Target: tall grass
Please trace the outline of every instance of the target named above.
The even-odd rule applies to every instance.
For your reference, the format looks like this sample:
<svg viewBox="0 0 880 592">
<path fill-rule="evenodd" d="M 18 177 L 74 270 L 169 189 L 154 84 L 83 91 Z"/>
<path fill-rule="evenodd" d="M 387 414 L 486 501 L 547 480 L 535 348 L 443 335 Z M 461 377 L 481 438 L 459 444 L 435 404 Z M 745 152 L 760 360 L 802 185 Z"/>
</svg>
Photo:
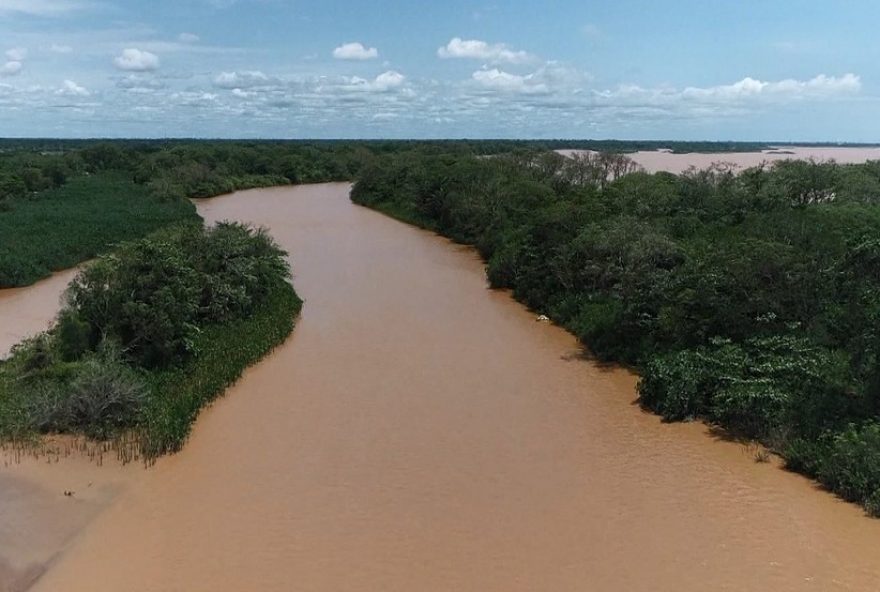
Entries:
<svg viewBox="0 0 880 592">
<path fill-rule="evenodd" d="M 194 206 L 189 201 L 178 199 L 162 199 L 151 194 L 147 187 L 136 184 L 123 174 L 107 172 L 76 178 L 59 188 L 46 191 L 27 198 L 8 200 L 0 213 L 0 288 L 28 285 L 55 271 L 71 267 L 105 252 L 115 243 L 144 236 L 171 223 L 199 219 Z"/>
</svg>

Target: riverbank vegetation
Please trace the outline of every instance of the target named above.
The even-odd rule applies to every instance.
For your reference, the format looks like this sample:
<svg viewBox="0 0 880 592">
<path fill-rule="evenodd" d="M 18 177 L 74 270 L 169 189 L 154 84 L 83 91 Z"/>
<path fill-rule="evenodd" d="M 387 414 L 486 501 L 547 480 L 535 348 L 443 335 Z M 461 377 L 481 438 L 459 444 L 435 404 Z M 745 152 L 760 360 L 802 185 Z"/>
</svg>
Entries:
<svg viewBox="0 0 880 592">
<path fill-rule="evenodd" d="M 369 153 L 352 144 L 327 145 L 255 143 L 212 143 L 58 142 L 57 149 L 28 150 L 28 141 L 5 153 L 0 151 L 0 288 L 27 285 L 55 271 L 76 265 L 110 249 L 117 242 L 139 238 L 167 225 L 199 219 L 189 198 L 209 197 L 241 189 L 297 183 L 351 179 Z"/>
<path fill-rule="evenodd" d="M 10 199 L 0 210 L 0 287 L 28 285 L 56 270 L 72 267 L 101 253 L 114 243 L 140 237 L 173 223 L 198 220 L 195 207 L 184 199 L 162 199 L 150 194 L 146 187 L 134 183 L 120 173 L 103 172 L 99 174 L 74 178 L 63 186 L 46 190 L 34 198 Z"/>
<path fill-rule="evenodd" d="M 755 151 L 770 147 L 762 143 L 587 140 L 538 140 L 534 141 L 482 140 L 269 141 L 115 140 L 0 139 L 0 288 L 27 285 L 55 271 L 75 265 L 111 248 L 117 242 L 139 238 L 166 225 L 197 218 L 188 198 L 206 198 L 242 189 L 297 183 L 348 181 L 356 177 L 361 169 L 384 155 L 412 152 L 430 155 L 486 156 L 504 154 L 527 154 L 565 148 L 619 153 L 663 149 L 678 152 L 708 152 Z"/>
<path fill-rule="evenodd" d="M 840 495 L 880 515 L 880 238 L 880 163 L 848 165 L 788 161 L 737 173 L 720 167 L 681 174 L 631 172 L 621 177 L 594 159 L 566 160 L 554 154 L 518 154 L 490 158 L 410 152 L 381 156 L 360 171 L 351 199 L 478 248 L 486 263 L 491 286 L 511 289 L 516 298 L 573 332 L 598 358 L 631 364 L 641 370 L 641 404 L 671 421 L 702 418 L 724 429 L 730 437 L 758 440 L 782 456 L 788 467 L 814 477 Z"/>
<path fill-rule="evenodd" d="M 18 344 L 7 361 L 0 362 L 0 440 L 24 441 L 44 433 L 71 433 L 103 440 L 126 437 L 146 459 L 180 449 L 200 409 L 236 381 L 246 367 L 253 364 L 288 336 L 301 304 L 288 281 L 290 274 L 284 253 L 264 231 L 233 223 L 222 223 L 207 230 L 195 223 L 171 227 L 121 246 L 88 265 L 69 286 L 65 303 L 52 330 Z"/>
</svg>

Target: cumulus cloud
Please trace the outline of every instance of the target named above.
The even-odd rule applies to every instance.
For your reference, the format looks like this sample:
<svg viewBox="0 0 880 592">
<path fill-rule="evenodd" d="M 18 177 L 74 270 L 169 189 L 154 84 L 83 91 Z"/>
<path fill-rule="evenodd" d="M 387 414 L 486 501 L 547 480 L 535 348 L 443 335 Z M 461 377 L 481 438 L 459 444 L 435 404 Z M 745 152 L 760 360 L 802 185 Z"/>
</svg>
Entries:
<svg viewBox="0 0 880 592">
<path fill-rule="evenodd" d="M 25 48 L 19 47 L 9 49 L 5 53 L 6 57 L 11 61 L 21 62 L 25 60 L 28 54 L 28 50 Z"/>
<path fill-rule="evenodd" d="M 79 85 L 75 82 L 71 80 L 65 80 L 55 94 L 62 96 L 70 96 L 85 97 L 90 95 L 90 92 L 85 88 Z"/>
<path fill-rule="evenodd" d="M 474 59 L 481 60 L 491 63 L 505 63 L 518 64 L 532 61 L 536 58 L 527 52 L 514 50 L 502 43 L 492 44 L 479 40 L 465 40 L 457 37 L 450 40 L 447 45 L 438 49 L 436 54 L 442 59 Z"/>
<path fill-rule="evenodd" d="M 200 41 L 200 37 L 195 34 L 187 32 L 179 34 L 178 39 L 181 43 L 196 43 Z"/>
<path fill-rule="evenodd" d="M 387 71 L 377 76 L 373 83 L 374 88 L 378 90 L 386 90 L 399 87 L 405 82 L 405 76 L 398 72 L 391 70 L 393 71 Z"/>
<path fill-rule="evenodd" d="M 373 47 L 368 48 L 358 42 L 352 42 L 341 45 L 333 50 L 333 57 L 342 60 L 358 60 L 360 61 L 374 59 L 378 58 L 379 54 L 377 48 Z"/>
<path fill-rule="evenodd" d="M 521 75 L 508 72 L 496 67 L 492 68 L 485 67 L 473 73 L 471 79 L 472 86 L 484 92 L 499 92 L 528 95 L 552 94 L 558 96 L 579 94 L 584 91 L 593 78 L 587 73 L 557 62 L 547 62 L 531 73 Z"/>
<path fill-rule="evenodd" d="M 7 77 L 16 75 L 20 73 L 23 67 L 22 63 L 18 61 L 8 61 L 0 67 L 0 76 Z"/>
<path fill-rule="evenodd" d="M 234 71 L 232 72 L 222 72 L 215 77 L 213 81 L 214 86 L 225 89 L 242 89 L 265 86 L 269 86 L 278 82 L 260 71 L 244 71 L 238 72 Z"/>
<path fill-rule="evenodd" d="M 115 66 L 120 70 L 138 72 L 153 71 L 158 69 L 160 65 L 160 60 L 156 55 L 148 51 L 144 51 L 134 48 L 127 48 L 118 56 L 113 61 Z"/>
<path fill-rule="evenodd" d="M 688 87 L 682 93 L 684 97 L 705 100 L 739 100 L 757 97 L 766 97 L 771 98 L 775 96 L 797 97 L 847 94 L 855 93 L 861 90 L 861 78 L 849 72 L 840 77 L 828 76 L 821 74 L 811 79 L 804 81 L 790 79 L 774 82 L 767 82 L 747 77 L 733 84 L 704 88 Z"/>
<path fill-rule="evenodd" d="M 374 80 L 368 80 L 357 77 L 350 78 L 348 84 L 343 86 L 344 89 L 353 90 L 360 90 L 376 92 L 384 92 L 401 87 L 407 78 L 402 74 L 392 70 L 390 70 L 378 75 Z"/>
<path fill-rule="evenodd" d="M 477 84 L 485 88 L 507 92 L 526 93 L 533 93 L 537 94 L 549 92 L 546 84 L 536 81 L 533 75 L 516 75 L 494 68 L 490 70 L 480 70 L 473 73 L 472 78 Z"/>
</svg>

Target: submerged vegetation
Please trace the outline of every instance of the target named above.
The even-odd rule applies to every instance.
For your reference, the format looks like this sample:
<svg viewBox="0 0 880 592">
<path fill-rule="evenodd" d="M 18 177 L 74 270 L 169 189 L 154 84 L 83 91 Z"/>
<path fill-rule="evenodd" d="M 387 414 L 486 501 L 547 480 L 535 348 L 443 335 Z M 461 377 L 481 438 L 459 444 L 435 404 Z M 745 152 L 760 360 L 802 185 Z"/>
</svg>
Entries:
<svg viewBox="0 0 880 592">
<path fill-rule="evenodd" d="M 288 281 L 290 273 L 283 252 L 263 230 L 232 223 L 222 223 L 207 230 L 196 224 L 172 227 L 123 245 L 87 266 L 67 289 L 66 302 L 52 330 L 17 345 L 9 359 L 0 363 L 0 438 L 19 441 L 41 433 L 74 433 L 104 440 L 132 433 L 141 453 L 148 458 L 180 449 L 199 410 L 238 378 L 242 371 L 288 337 L 301 304 Z"/>
<path fill-rule="evenodd" d="M 721 168 L 677 174 L 631 172 L 624 161 L 621 175 L 599 159 L 568 160 L 551 153 L 506 155 L 488 159 L 457 155 L 428 155 L 412 152 L 383 156 L 362 169 L 352 194 L 353 200 L 477 247 L 486 262 L 491 286 L 510 289 L 519 300 L 570 330 L 601 359 L 632 364 L 642 372 L 641 403 L 671 421 L 703 418 L 726 429 L 732 437 L 758 440 L 783 457 L 790 468 L 809 474 L 845 498 L 862 504 L 874 515 L 880 512 L 880 162 L 857 165 L 788 161 L 737 173 Z"/>
</svg>

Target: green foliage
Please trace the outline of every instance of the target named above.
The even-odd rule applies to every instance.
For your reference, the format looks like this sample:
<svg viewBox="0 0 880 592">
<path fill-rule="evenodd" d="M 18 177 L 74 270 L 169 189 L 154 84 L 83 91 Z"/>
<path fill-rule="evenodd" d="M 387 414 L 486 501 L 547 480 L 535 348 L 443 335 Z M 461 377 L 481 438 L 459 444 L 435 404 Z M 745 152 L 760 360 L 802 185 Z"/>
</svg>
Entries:
<svg viewBox="0 0 880 592">
<path fill-rule="evenodd" d="M 91 346 L 92 338 L 92 332 L 91 325 L 74 312 L 66 309 L 58 318 L 56 329 L 57 342 L 56 347 L 61 358 L 65 361 L 75 361 L 82 357 Z"/>
<path fill-rule="evenodd" d="M 115 243 L 138 238 L 172 224 L 198 220 L 195 208 L 186 198 L 203 198 L 248 188 L 281 185 L 296 182 L 345 181 L 372 158 L 372 153 L 359 143 L 203 142 L 110 142 L 20 141 L 13 152 L 0 153 L 0 288 L 30 284 L 56 270 L 68 268 L 109 250 Z M 379 144 L 376 149 L 389 149 Z"/>
<path fill-rule="evenodd" d="M 0 440 L 50 432 L 79 433 L 106 440 L 133 430 L 142 453 L 149 457 L 180 449 L 200 408 L 233 383 L 247 366 L 254 363 L 288 336 L 301 303 L 287 281 L 290 271 L 283 252 L 263 230 L 232 223 L 222 223 L 208 230 L 191 224 L 167 229 L 123 245 L 87 266 L 68 288 L 68 301 L 52 330 L 16 345 L 10 358 L 0 364 Z"/>
<path fill-rule="evenodd" d="M 197 220 L 195 208 L 187 201 L 163 201 L 149 195 L 145 188 L 136 185 L 115 172 L 77 178 L 60 188 L 47 191 L 30 199 L 13 200 L 5 211 L 0 211 L 0 287 L 26 285 L 46 276 L 53 271 L 70 267 L 104 252 L 114 243 L 142 236 L 174 222 Z"/>
<path fill-rule="evenodd" d="M 195 340 L 202 325 L 248 315 L 263 301 L 276 281 L 289 275 L 289 269 L 283 258 L 284 253 L 262 229 L 253 230 L 243 224 L 223 223 L 206 230 L 192 225 L 163 230 L 149 237 L 123 245 L 111 254 L 100 258 L 77 276 L 68 289 L 67 300 L 73 315 L 90 326 L 92 339 L 111 337 L 121 344 L 129 358 L 141 366 L 149 368 L 171 364 L 196 351 Z"/>
<path fill-rule="evenodd" d="M 880 455 L 880 423 L 867 423 L 861 426 L 852 425 L 842 432 L 833 437 L 827 457 L 823 458 L 818 469 L 818 475 L 824 484 L 847 500 L 862 503 L 871 514 L 880 517 Z"/>
</svg>

